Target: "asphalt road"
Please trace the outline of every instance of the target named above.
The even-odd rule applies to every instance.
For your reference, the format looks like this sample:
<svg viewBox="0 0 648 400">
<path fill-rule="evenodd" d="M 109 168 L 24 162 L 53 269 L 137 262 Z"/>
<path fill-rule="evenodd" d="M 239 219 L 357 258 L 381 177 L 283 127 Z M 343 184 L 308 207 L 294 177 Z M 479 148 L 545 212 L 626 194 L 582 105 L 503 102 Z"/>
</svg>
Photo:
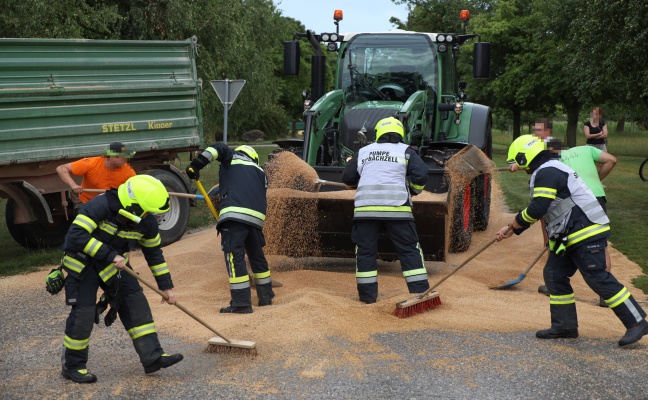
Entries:
<svg viewBox="0 0 648 400">
<path fill-rule="evenodd" d="M 65 319 L 68 312 L 60 296 L 50 297 L 41 287 L 16 290 L 3 286 L 0 301 L 0 397 L 4 399 L 108 399 L 112 398 L 171 399 L 430 399 L 646 399 L 648 376 L 648 340 L 621 349 L 608 339 L 579 338 L 543 341 L 535 338 L 533 332 L 506 333 L 425 329 L 420 331 L 374 334 L 371 347 L 364 342 L 353 343 L 342 337 L 325 337 L 337 346 L 337 352 L 320 352 L 315 347 L 294 349 L 302 353 L 302 365 L 289 365 L 282 361 L 280 352 L 286 349 L 261 348 L 257 357 L 204 353 L 206 343 L 191 342 L 166 334 L 160 336 L 164 347 L 185 354 L 185 360 L 173 367 L 150 375 L 145 375 L 126 334 L 118 322 L 110 328 L 98 325 L 93 332 L 90 357 L 92 368 L 99 380 L 95 385 L 80 385 L 64 380 L 60 375 L 60 352 Z"/>
</svg>

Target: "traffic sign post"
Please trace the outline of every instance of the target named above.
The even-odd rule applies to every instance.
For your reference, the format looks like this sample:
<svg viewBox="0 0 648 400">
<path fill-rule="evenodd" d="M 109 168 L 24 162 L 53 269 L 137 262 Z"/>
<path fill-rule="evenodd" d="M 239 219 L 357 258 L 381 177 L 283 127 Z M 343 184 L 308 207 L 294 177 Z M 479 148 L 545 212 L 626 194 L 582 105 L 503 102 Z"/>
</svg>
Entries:
<svg viewBox="0 0 648 400">
<path fill-rule="evenodd" d="M 227 143 L 228 111 L 238 96 L 246 82 L 245 80 L 230 80 L 227 79 L 223 80 L 212 80 L 211 84 L 224 107 L 224 120 L 223 141 L 226 145 Z"/>
</svg>

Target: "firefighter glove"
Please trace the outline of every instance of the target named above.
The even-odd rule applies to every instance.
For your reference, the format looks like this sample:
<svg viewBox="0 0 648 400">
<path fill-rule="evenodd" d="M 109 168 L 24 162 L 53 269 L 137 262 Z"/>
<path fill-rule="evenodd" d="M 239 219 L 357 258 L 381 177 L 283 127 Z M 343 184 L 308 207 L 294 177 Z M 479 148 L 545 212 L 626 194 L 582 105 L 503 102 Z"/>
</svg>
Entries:
<svg viewBox="0 0 648 400">
<path fill-rule="evenodd" d="M 46 279 L 46 289 L 50 294 L 54 295 L 59 293 L 63 289 L 65 277 L 62 271 L 62 267 L 51 270 Z"/>
<path fill-rule="evenodd" d="M 105 293 L 101 295 L 100 299 L 97 303 L 96 305 L 95 320 L 95 324 L 99 324 L 101 314 L 107 309 L 109 303 Z"/>
<path fill-rule="evenodd" d="M 195 180 L 199 180 L 200 176 L 199 173 L 199 169 L 195 168 L 191 165 L 189 165 L 186 169 L 186 175 L 191 179 Z"/>
<path fill-rule="evenodd" d="M 108 327 L 112 325 L 116 319 L 117 317 L 117 308 L 111 306 L 110 310 L 109 310 L 104 319 L 105 325 Z"/>
</svg>

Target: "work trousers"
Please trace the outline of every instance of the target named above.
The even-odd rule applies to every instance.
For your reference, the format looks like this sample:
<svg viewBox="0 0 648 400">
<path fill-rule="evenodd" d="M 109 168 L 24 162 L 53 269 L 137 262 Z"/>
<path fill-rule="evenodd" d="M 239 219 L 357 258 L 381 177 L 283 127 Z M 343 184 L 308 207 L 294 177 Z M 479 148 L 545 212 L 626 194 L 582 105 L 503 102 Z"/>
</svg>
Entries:
<svg viewBox="0 0 648 400">
<path fill-rule="evenodd" d="M 270 301 L 274 296 L 269 267 L 263 252 L 263 248 L 266 243 L 261 229 L 251 225 L 235 221 L 226 221 L 220 228 L 222 249 L 225 257 L 225 262 L 229 278 L 232 306 L 246 306 L 251 305 L 251 289 L 250 278 L 245 259 L 246 253 L 248 258 L 255 282 L 258 297 L 260 301 Z"/>
<path fill-rule="evenodd" d="M 402 271 L 410 293 L 421 293 L 430 288 L 423 260 L 423 253 L 419 243 L 416 228 L 414 221 L 404 220 L 368 220 L 362 219 L 354 221 L 352 232 L 352 240 L 356 245 L 356 273 L 357 289 L 361 301 L 372 303 L 376 301 L 378 295 L 377 266 L 378 242 L 382 229 L 386 230 L 388 236 L 399 258 Z"/>
<path fill-rule="evenodd" d="M 579 245 L 562 256 L 558 256 L 551 251 L 544 269 L 544 279 L 550 295 L 550 307 L 552 328 L 559 329 L 577 329 L 578 325 L 574 292 L 569 279 L 579 270 L 588 286 L 606 302 L 627 329 L 632 327 L 645 318 L 646 314 L 630 293 L 611 273 L 606 271 L 606 260 L 605 255 L 606 239 Z"/>
<path fill-rule="evenodd" d="M 95 319 L 97 295 L 98 288 L 104 286 L 93 265 L 89 265 L 78 280 L 68 275 L 65 283 L 66 299 L 76 298 L 76 303 L 72 308 L 66 322 L 65 335 L 62 359 L 63 366 L 68 370 L 86 369 L 89 349 L 89 342 Z M 164 353 L 159 342 L 149 305 L 137 280 L 129 274 L 122 272 L 118 280 L 123 298 L 118 311 L 119 318 L 132 339 L 133 344 L 143 366 L 148 366 L 156 360 Z"/>
</svg>

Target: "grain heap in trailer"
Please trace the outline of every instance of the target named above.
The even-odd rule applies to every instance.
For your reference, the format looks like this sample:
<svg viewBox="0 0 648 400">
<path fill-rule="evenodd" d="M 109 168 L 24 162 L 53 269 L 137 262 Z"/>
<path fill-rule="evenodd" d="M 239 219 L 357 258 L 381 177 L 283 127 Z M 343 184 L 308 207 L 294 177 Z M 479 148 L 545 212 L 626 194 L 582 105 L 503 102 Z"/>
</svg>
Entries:
<svg viewBox="0 0 648 400">
<path fill-rule="evenodd" d="M 446 172 L 446 163 L 461 150 L 471 145 L 490 162 L 492 147 L 492 115 L 489 107 L 467 101 L 466 84 L 457 80 L 456 57 L 460 47 L 472 39 L 479 38 L 478 34 L 428 33 L 406 31 L 338 33 L 343 11 L 337 9 L 334 14 L 336 33 L 296 33 L 292 40 L 284 43 L 284 72 L 288 75 L 299 75 L 300 55 L 300 39 L 306 39 L 313 47 L 310 96 L 306 100 L 303 139 L 293 139 L 275 142 L 283 149 L 292 151 L 313 168 L 321 179 L 339 182 L 347 160 L 356 155 L 359 149 L 375 140 L 374 127 L 379 120 L 392 116 L 402 121 L 406 129 L 404 141 L 416 149 L 429 167 L 429 178 L 425 188 L 425 201 L 415 201 L 413 211 L 417 223 L 419 238 L 426 260 L 445 261 L 447 251 L 462 252 L 469 247 L 473 230 L 485 230 L 488 224 L 491 196 L 490 174 L 480 174 L 467 181 L 453 180 Z M 299 256 L 355 257 L 351 236 L 354 204 L 352 196 L 327 196 L 322 192 L 317 199 L 317 227 L 318 243 L 308 255 L 301 252 Z M 479 41 L 473 44 L 473 77 L 489 78 L 490 43 Z M 326 58 L 324 51 L 337 52 L 334 90 L 324 93 L 324 75 Z M 379 244 L 380 258 L 393 261 L 396 255 L 384 234 Z M 278 248 L 274 252 L 291 256 L 291 248 Z M 469 19 L 469 12 L 465 10 L 460 14 L 465 27 Z M 342 190 L 332 185 L 323 185 L 322 190 Z"/>
</svg>

